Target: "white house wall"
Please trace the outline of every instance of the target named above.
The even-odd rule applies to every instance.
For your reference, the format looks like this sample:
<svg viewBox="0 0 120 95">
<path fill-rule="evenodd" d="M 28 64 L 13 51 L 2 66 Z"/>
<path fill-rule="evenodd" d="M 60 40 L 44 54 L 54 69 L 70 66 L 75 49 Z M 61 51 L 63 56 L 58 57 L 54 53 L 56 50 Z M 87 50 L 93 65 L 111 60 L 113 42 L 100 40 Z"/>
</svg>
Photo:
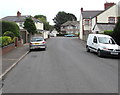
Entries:
<svg viewBox="0 0 120 95">
<path fill-rule="evenodd" d="M 79 34 L 80 39 L 83 39 L 83 22 L 82 24 L 83 20 L 82 22 L 83 18 L 81 14 L 80 19 L 80 27 L 79 32 L 80 30 L 80 36 Z"/>
<path fill-rule="evenodd" d="M 84 28 L 84 30 L 91 30 L 91 26 L 85 25 Z"/>
<path fill-rule="evenodd" d="M 118 10 L 118 16 L 120 16 L 120 0 L 118 3 L 118 7 L 117 12 Z"/>
<path fill-rule="evenodd" d="M 48 31 L 44 31 L 43 34 L 44 39 L 47 39 L 49 35 L 50 32 Z"/>
<path fill-rule="evenodd" d="M 93 29 L 96 24 L 96 18 L 95 16 L 92 20 L 92 25 L 91 29 Z"/>
<path fill-rule="evenodd" d="M 117 5 L 114 5 L 114 6 L 108 9 L 99 15 L 97 16 L 97 23 L 108 23 L 108 17 L 117 17 Z M 118 21 L 116 20 L 116 21 Z M 117 18 L 116 18 L 117 19 Z"/>
<path fill-rule="evenodd" d="M 23 28 L 24 26 L 24 22 L 16 22 L 16 23 L 19 27 L 21 29 L 25 29 Z M 22 25 L 22 26 L 21 27 L 21 25 Z"/>
<path fill-rule="evenodd" d="M 43 23 L 36 22 L 38 23 L 35 23 L 36 28 L 39 30 L 43 30 Z"/>
</svg>

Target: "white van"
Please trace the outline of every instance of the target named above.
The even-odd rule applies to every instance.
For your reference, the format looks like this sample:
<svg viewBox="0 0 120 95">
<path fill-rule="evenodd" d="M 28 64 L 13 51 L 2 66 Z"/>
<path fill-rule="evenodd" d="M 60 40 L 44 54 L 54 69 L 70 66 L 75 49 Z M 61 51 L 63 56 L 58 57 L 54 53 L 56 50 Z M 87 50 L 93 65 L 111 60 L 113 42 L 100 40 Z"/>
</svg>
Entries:
<svg viewBox="0 0 120 95">
<path fill-rule="evenodd" d="M 87 52 L 93 51 L 97 53 L 99 57 L 103 56 L 107 56 L 106 55 L 108 56 L 111 55 L 120 56 L 120 46 L 117 45 L 113 38 L 107 35 L 101 34 L 89 34 L 87 41 L 87 43 L 86 48 Z"/>
</svg>

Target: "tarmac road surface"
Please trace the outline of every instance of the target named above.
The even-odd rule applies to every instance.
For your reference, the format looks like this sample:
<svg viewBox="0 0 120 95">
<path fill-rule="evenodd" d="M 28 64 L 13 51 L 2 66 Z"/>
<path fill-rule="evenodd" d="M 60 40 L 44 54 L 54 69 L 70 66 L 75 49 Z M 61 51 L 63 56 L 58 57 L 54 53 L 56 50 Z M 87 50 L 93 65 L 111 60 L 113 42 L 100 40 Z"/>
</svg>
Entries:
<svg viewBox="0 0 120 95">
<path fill-rule="evenodd" d="M 78 38 L 72 38 L 58 37 L 56 38 L 51 38 L 47 40 L 47 47 L 46 51 L 33 51 L 28 54 L 24 59 L 20 61 L 16 67 L 10 72 L 8 74 L 4 81 L 3 92 L 4 93 L 118 93 L 118 61 L 120 60 L 113 58 L 101 58 L 99 57 L 95 54 L 86 52 L 85 48 L 85 44 L 83 41 L 76 39 Z"/>
</svg>

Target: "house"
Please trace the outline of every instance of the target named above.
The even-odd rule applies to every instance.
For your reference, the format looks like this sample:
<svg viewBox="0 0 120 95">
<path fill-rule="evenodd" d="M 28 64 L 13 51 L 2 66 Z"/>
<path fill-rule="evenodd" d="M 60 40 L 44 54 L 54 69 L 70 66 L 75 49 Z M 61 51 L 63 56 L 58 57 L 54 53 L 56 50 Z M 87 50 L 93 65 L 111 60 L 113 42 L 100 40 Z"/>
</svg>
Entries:
<svg viewBox="0 0 120 95">
<path fill-rule="evenodd" d="M 79 32 L 79 21 L 69 21 L 65 22 L 65 23 L 61 25 L 61 32 L 69 34 L 78 34 Z"/>
<path fill-rule="evenodd" d="M 27 17 L 30 17 L 30 15 L 26 15 L 22 16 L 20 12 L 18 11 L 16 16 L 9 16 L 2 18 L 3 21 L 7 21 L 16 22 L 17 26 L 18 25 L 20 29 L 20 34 L 23 40 L 23 43 L 27 43 L 29 39 L 28 35 L 29 37 L 29 34 L 26 29 L 22 28 L 24 27 L 24 22 Z M 40 20 L 33 18 L 32 19 L 34 22 L 38 32 L 43 31 L 43 24 Z"/>
<path fill-rule="evenodd" d="M 50 31 L 47 31 L 45 30 L 41 32 L 43 32 L 42 35 L 43 33 L 43 38 L 46 39 L 50 38 L 49 37 Z"/>
<path fill-rule="evenodd" d="M 50 34 L 52 34 L 50 35 L 56 37 L 58 33 L 59 32 L 55 29 L 53 29 Z"/>
<path fill-rule="evenodd" d="M 89 33 L 101 33 L 105 31 L 106 30 L 113 30 L 115 26 L 116 21 L 117 23 L 118 11 L 118 5 L 114 3 L 110 3 L 106 2 L 104 5 L 104 10 L 100 10 L 98 11 L 96 10 L 92 11 L 88 10 L 90 11 L 84 11 L 82 7 L 81 9 L 80 24 L 80 39 L 85 40 L 86 40 Z"/>
</svg>

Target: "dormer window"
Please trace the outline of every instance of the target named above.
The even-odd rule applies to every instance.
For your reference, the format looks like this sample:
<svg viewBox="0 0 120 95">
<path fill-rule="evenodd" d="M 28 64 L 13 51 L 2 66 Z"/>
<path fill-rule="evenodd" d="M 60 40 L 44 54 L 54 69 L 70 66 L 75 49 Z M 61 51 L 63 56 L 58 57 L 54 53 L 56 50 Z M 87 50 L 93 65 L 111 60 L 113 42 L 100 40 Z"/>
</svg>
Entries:
<svg viewBox="0 0 120 95">
<path fill-rule="evenodd" d="M 110 23 L 115 23 L 115 17 L 110 17 L 108 18 L 109 22 Z"/>
</svg>

